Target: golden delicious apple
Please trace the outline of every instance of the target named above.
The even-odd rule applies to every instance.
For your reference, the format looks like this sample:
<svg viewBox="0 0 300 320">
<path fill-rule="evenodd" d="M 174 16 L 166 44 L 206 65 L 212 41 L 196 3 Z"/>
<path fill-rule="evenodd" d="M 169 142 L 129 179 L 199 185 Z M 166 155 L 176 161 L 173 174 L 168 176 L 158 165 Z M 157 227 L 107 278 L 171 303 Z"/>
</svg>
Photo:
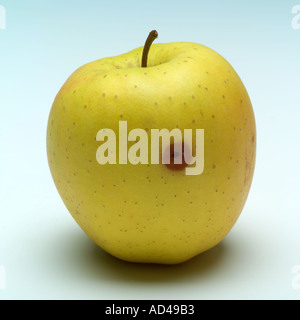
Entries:
<svg viewBox="0 0 300 320">
<path fill-rule="evenodd" d="M 77 223 L 92 240 L 111 255 L 127 261 L 172 264 L 183 262 L 217 245 L 233 227 L 243 208 L 249 192 L 255 166 L 256 136 L 255 120 L 251 103 L 243 83 L 233 68 L 221 55 L 201 44 L 184 42 L 158 44 L 150 45 L 156 34 L 146 43 L 144 53 L 142 47 L 115 57 L 101 59 L 82 66 L 69 77 L 55 98 L 49 117 L 47 133 L 47 152 L 50 169 L 57 189 L 67 208 Z M 184 169 L 187 165 L 143 164 L 121 163 L 100 165 L 96 157 L 97 150 L 102 144 L 97 137 L 99 130 L 107 128 L 116 132 L 118 145 L 119 121 L 127 121 L 128 131 L 139 128 L 149 132 L 154 129 L 204 129 L 204 171 L 197 175 L 187 175 Z M 134 141 L 128 141 L 128 148 L 134 145 Z M 195 142 L 192 147 L 195 153 Z"/>
</svg>

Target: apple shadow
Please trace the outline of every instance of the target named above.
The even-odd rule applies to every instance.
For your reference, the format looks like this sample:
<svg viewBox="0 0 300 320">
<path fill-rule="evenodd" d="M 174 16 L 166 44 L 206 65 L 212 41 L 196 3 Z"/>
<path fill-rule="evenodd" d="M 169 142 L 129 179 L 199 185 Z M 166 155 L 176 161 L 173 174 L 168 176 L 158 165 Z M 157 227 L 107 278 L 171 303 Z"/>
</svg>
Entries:
<svg viewBox="0 0 300 320">
<path fill-rule="evenodd" d="M 83 236 L 80 232 L 68 237 L 69 241 L 66 242 L 64 246 L 59 249 L 65 252 L 64 256 L 68 260 L 67 264 L 77 265 L 76 269 L 80 268 L 81 274 L 93 281 L 103 281 L 141 283 L 177 283 L 181 282 L 192 281 L 197 277 L 197 281 L 213 276 L 215 272 L 219 272 L 227 252 L 228 246 L 225 240 L 213 248 L 181 264 L 171 265 L 127 262 L 114 257 L 103 250 L 91 241 L 87 236 Z"/>
<path fill-rule="evenodd" d="M 219 245 L 183 263 L 174 265 L 153 264 L 147 263 L 135 263 L 123 261 L 112 256 L 98 247 L 94 247 L 90 254 L 91 263 L 97 265 L 101 265 L 101 269 L 106 271 L 106 276 L 111 277 L 115 280 L 121 281 L 142 282 L 152 282 L 150 283 L 159 282 L 175 282 L 186 281 L 188 277 L 191 279 L 196 276 L 202 276 L 207 277 L 208 274 L 213 272 L 220 262 L 226 251 L 226 247 L 225 243 L 220 243 Z"/>
</svg>

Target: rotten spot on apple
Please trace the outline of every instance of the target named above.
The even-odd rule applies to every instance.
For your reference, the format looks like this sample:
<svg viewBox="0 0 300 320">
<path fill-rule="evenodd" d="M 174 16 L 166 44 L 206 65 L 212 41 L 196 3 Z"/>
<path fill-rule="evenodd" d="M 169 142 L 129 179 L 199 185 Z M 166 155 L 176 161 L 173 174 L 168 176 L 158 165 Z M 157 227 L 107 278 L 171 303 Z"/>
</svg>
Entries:
<svg viewBox="0 0 300 320">
<path fill-rule="evenodd" d="M 190 157 L 190 151 L 188 154 L 187 149 L 187 147 L 185 147 L 184 143 L 180 144 L 176 144 L 172 143 L 166 149 L 163 154 L 163 157 L 162 162 L 168 169 L 176 171 L 181 171 L 185 169 L 188 165 L 188 164 L 185 160 L 185 158 Z"/>
</svg>

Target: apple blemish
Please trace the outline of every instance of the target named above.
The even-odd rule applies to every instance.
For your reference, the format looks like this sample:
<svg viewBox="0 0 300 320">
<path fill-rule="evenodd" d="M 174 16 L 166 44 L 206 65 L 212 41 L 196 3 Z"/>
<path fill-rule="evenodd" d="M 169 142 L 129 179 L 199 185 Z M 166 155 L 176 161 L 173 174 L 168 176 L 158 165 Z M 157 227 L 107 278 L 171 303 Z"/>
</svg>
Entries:
<svg viewBox="0 0 300 320">
<path fill-rule="evenodd" d="M 168 169 L 176 171 L 181 171 L 185 169 L 188 165 L 189 164 L 185 161 L 185 157 L 190 156 L 190 153 L 186 154 L 184 152 L 187 148 L 184 147 L 184 142 L 180 145 L 175 145 L 174 143 L 167 147 L 164 153 L 163 154 L 163 162 Z"/>
</svg>

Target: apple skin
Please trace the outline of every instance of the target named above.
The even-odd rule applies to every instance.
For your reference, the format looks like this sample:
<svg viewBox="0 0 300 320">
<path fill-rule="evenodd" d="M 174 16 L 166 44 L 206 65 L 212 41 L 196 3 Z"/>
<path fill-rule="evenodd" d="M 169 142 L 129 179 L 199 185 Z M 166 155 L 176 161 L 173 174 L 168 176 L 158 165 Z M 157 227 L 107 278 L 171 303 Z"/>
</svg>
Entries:
<svg viewBox="0 0 300 320">
<path fill-rule="evenodd" d="M 183 262 L 217 245 L 230 231 L 239 217 L 248 196 L 254 172 L 256 148 L 256 131 L 254 114 L 248 94 L 241 80 L 230 64 L 220 54 L 200 44 L 185 42 L 153 44 L 148 55 L 148 68 L 141 68 L 142 47 L 122 55 L 98 60 L 82 66 L 69 77 L 55 98 L 49 117 L 47 133 L 47 152 L 50 169 L 57 189 L 65 205 L 77 223 L 94 242 L 110 254 L 120 259 L 133 262 L 175 264 Z M 197 176 L 187 176 L 184 171 L 172 171 L 162 164 L 158 165 L 99 165 L 96 159 L 96 152 L 101 143 L 96 141 L 97 132 L 104 128 L 111 128 L 118 134 L 119 120 L 128 120 L 128 131 L 135 128 L 152 129 L 205 129 L 205 167 L 203 173 Z"/>
</svg>

